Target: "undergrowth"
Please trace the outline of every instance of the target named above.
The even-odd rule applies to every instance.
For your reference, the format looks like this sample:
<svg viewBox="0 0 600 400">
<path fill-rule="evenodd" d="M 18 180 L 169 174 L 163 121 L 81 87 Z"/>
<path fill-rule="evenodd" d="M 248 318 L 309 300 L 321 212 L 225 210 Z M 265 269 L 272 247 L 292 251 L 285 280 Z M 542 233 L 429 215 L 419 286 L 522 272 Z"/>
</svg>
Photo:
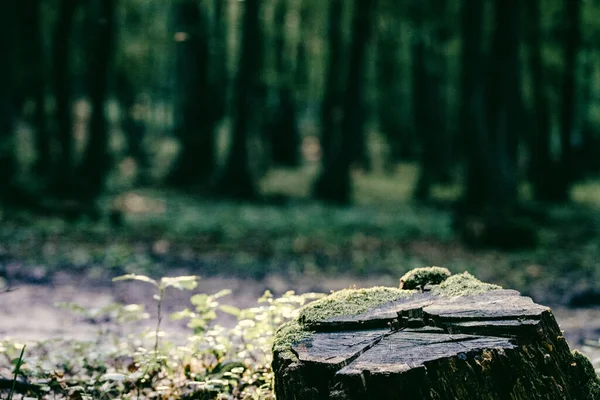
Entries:
<svg viewBox="0 0 600 400">
<path fill-rule="evenodd" d="M 157 280 L 141 275 L 131 274 L 115 278 L 115 281 L 134 280 L 153 286 L 157 317 L 152 328 L 133 334 L 122 336 L 117 331 L 102 330 L 95 341 L 66 342 L 59 340 L 42 341 L 29 346 L 23 356 L 23 344 L 12 341 L 0 341 L 0 355 L 5 359 L 0 364 L 0 377 L 5 384 L 0 387 L 7 393 L 18 392 L 23 399 L 208 399 L 274 399 L 272 388 L 273 375 L 271 368 L 273 338 L 276 328 L 285 322 L 297 317 L 301 306 L 324 295 L 317 294 L 296 295 L 292 290 L 277 298 L 267 291 L 254 306 L 242 309 L 220 303 L 219 299 L 227 295 L 228 290 L 212 294 L 193 294 L 190 298 L 190 307 L 169 315 L 170 320 L 187 320 L 188 336 L 182 341 L 170 340 L 162 328 L 165 323 L 162 305 L 169 288 L 191 291 L 196 288 L 198 276 L 184 276 Z M 104 312 L 116 314 L 118 323 L 126 324 L 150 317 L 140 305 L 113 306 L 93 313 L 74 304 L 59 304 L 81 314 L 98 316 Z M 215 323 L 219 312 L 236 316 L 237 322 L 234 327 L 225 327 Z M 9 365 L 13 365 L 14 379 L 9 378 Z"/>
</svg>

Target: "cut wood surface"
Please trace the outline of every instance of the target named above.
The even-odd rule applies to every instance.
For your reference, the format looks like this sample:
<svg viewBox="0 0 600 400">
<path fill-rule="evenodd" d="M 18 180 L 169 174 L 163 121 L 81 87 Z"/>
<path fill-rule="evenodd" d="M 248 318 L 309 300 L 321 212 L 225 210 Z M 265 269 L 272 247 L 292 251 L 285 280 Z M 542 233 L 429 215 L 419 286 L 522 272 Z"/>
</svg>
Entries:
<svg viewBox="0 0 600 400">
<path fill-rule="evenodd" d="M 432 285 L 427 291 L 374 288 L 370 290 L 341 291 L 307 306 L 296 320 L 280 329 L 274 349 L 275 386 L 277 399 L 559 399 L 599 399 L 600 385 L 589 360 L 580 354 L 571 352 L 550 310 L 513 290 L 507 290 L 480 282 L 467 274 L 453 276 L 440 285 Z M 359 305 L 358 312 L 348 312 L 347 304 L 354 301 Z M 371 300 L 374 305 L 364 309 Z M 359 300 L 362 295 L 369 301 Z"/>
</svg>

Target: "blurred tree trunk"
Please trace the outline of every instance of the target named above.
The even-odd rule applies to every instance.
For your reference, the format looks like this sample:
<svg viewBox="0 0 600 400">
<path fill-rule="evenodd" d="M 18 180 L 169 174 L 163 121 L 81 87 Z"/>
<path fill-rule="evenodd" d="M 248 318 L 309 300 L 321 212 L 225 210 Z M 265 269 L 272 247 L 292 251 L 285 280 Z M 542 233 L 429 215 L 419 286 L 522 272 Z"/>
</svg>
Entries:
<svg viewBox="0 0 600 400">
<path fill-rule="evenodd" d="M 393 0 L 393 6 L 388 0 L 380 15 L 380 25 L 377 35 L 376 81 L 377 87 L 377 107 L 379 130 L 386 139 L 389 147 L 389 155 L 386 164 L 392 165 L 411 157 L 407 153 L 406 138 L 413 135 L 411 126 L 405 120 L 405 106 L 401 90 L 403 83 L 403 73 L 399 57 L 399 47 L 404 39 L 398 15 L 394 12 L 398 7 L 397 2 Z"/>
<path fill-rule="evenodd" d="M 211 35 L 211 60 L 210 65 L 211 89 L 214 93 L 212 103 L 215 121 L 217 125 L 225 116 L 227 111 L 227 96 L 229 85 L 229 76 L 227 66 L 228 47 L 227 26 L 227 14 L 226 3 L 221 0 L 214 0 L 214 17 L 212 22 Z"/>
<path fill-rule="evenodd" d="M 261 35 L 259 22 L 260 0 L 245 0 L 242 27 L 242 35 L 241 52 L 235 86 L 234 114 L 232 128 L 232 139 L 227 160 L 222 172 L 218 178 L 215 185 L 216 193 L 220 196 L 243 200 L 252 200 L 258 196 L 258 189 L 249 163 L 249 138 L 256 125 L 256 115 L 257 109 L 256 94 L 259 89 L 261 73 L 260 69 L 262 64 L 260 46 Z"/>
<path fill-rule="evenodd" d="M 486 72 L 485 90 L 481 81 L 483 66 L 468 65 L 476 59 L 467 57 L 479 53 L 469 46 L 468 32 L 477 43 L 482 35 L 481 26 L 481 8 L 475 9 L 477 1 L 463 3 L 465 16 L 463 33 L 466 47 L 463 54 L 463 83 L 467 90 L 463 94 L 465 102 L 463 112 L 470 109 L 473 122 L 466 121 L 468 146 L 467 185 L 462 207 L 457 210 L 455 227 L 468 245 L 502 247 L 507 249 L 528 247 L 536 244 L 536 234 L 534 225 L 516 216 L 518 211 L 517 180 L 517 154 L 519 135 L 522 124 L 522 106 L 520 76 L 520 54 L 519 39 L 520 13 L 520 0 L 494 0 L 494 22 Z M 469 84 L 468 79 L 477 79 Z M 475 104 L 476 99 L 480 101 L 479 105 Z"/>
<path fill-rule="evenodd" d="M 338 127 L 341 114 L 341 104 L 343 96 L 343 72 L 340 63 L 342 59 L 343 51 L 342 24 L 342 17 L 344 0 L 331 0 L 329 9 L 328 20 L 328 60 L 326 76 L 324 97 L 322 102 L 321 117 L 321 140 L 323 173 L 324 175 L 333 161 L 333 154 L 338 143 L 340 133 Z M 321 193 L 324 189 L 321 185 L 319 179 L 315 189 L 317 198 L 326 195 Z"/>
<path fill-rule="evenodd" d="M 82 162 L 78 171 L 78 177 L 81 181 L 83 189 L 80 196 L 86 200 L 92 200 L 102 193 L 106 179 L 111 167 L 111 158 L 108 147 L 110 127 L 106 117 L 106 106 L 109 92 L 108 88 L 114 71 L 113 67 L 115 38 L 115 22 L 116 0 L 98 0 L 88 4 L 90 14 L 91 42 L 89 48 L 89 62 L 87 67 L 89 94 L 91 105 L 91 112 L 88 141 Z"/>
<path fill-rule="evenodd" d="M 308 0 L 300 0 L 300 12 L 299 17 L 300 33 L 299 31 L 300 38 L 297 44 L 295 58 L 294 80 L 295 86 L 301 94 L 301 99 L 300 103 L 304 103 L 307 97 L 308 88 L 310 81 L 308 63 L 308 56 L 309 56 L 307 48 L 308 37 L 310 33 L 310 24 L 309 26 L 312 8 Z"/>
<path fill-rule="evenodd" d="M 434 25 L 429 28 L 424 26 L 425 13 L 430 3 L 421 2 L 416 11 L 415 23 L 420 27 L 413 45 L 413 104 L 414 124 L 417 136 L 421 139 L 421 151 L 420 174 L 415 189 L 414 195 L 417 200 L 428 200 L 430 196 L 431 184 L 443 181 L 450 168 L 449 157 L 450 150 L 446 119 L 445 82 L 444 78 L 445 68 L 445 61 L 443 50 L 448 34 L 443 21 L 439 16 L 428 18 L 427 22 Z M 435 10 L 443 14 L 447 13 L 447 3 L 437 1 Z"/>
<path fill-rule="evenodd" d="M 179 97 L 176 109 L 178 113 L 176 133 L 181 145 L 181 150 L 167 181 L 171 185 L 182 188 L 189 188 L 206 182 L 213 175 L 216 166 L 215 129 L 223 115 L 226 90 L 211 74 L 211 68 L 225 69 L 224 63 L 211 54 L 211 49 L 217 50 L 223 43 L 210 43 L 213 38 L 206 12 L 198 2 L 191 0 L 185 0 L 175 5 L 175 17 L 177 48 L 176 54 L 177 64 L 177 92 Z M 222 5 L 220 9 L 215 10 L 217 16 L 222 17 Z"/>
<path fill-rule="evenodd" d="M 141 115 L 141 106 L 138 102 L 136 90 L 133 86 L 131 79 L 130 72 L 122 68 L 114 74 L 116 79 L 115 89 L 115 93 L 121 109 L 121 116 L 120 121 L 127 145 L 127 154 L 135 160 L 138 171 L 137 176 L 137 183 L 144 185 L 149 182 L 149 169 L 150 167 L 147 153 L 144 147 L 144 139 L 146 135 L 146 126 Z"/>
<path fill-rule="evenodd" d="M 482 45 L 483 41 L 483 32 L 484 14 L 483 2 L 479 0 L 464 0 L 462 4 L 462 27 L 461 38 L 462 42 L 461 63 L 461 93 L 460 122 L 463 134 L 463 144 L 466 150 L 466 176 L 464 200 L 465 209 L 480 210 L 485 206 L 488 189 L 488 181 L 489 169 L 486 151 L 489 147 L 489 142 L 486 136 L 484 114 L 485 85 L 482 65 L 484 61 Z"/>
<path fill-rule="evenodd" d="M 368 147 L 368 133 L 366 128 L 367 116 L 367 108 L 365 93 L 368 52 L 368 45 L 372 35 L 377 0 L 371 0 L 368 5 L 366 1 L 354 0 L 354 14 L 351 29 L 351 35 L 348 74 L 346 82 L 341 125 L 342 139 L 342 147 L 349 146 L 342 151 L 348 151 L 350 155 L 350 166 L 354 165 L 368 172 L 371 168 Z"/>
<path fill-rule="evenodd" d="M 593 118 L 592 109 L 596 94 L 594 92 L 594 75 L 596 66 L 598 62 L 597 51 L 590 46 L 586 50 L 585 64 L 583 70 L 583 82 L 582 107 L 581 142 L 580 150 L 577 158 L 580 160 L 578 177 L 583 178 L 599 173 L 600 160 L 597 156 L 600 151 L 599 141 L 595 133 L 597 124 Z"/>
<path fill-rule="evenodd" d="M 288 9 L 288 0 L 278 0 L 275 7 L 274 24 L 275 41 L 274 45 L 275 57 L 275 72 L 277 76 L 276 103 L 271 115 L 269 127 L 271 154 L 271 159 L 274 164 L 289 167 L 297 167 L 300 162 L 300 140 L 296 114 L 296 105 L 291 85 L 292 81 L 291 66 L 286 53 L 286 17 Z"/>
<path fill-rule="evenodd" d="M 545 91 L 545 70 L 542 55 L 542 33 L 540 0 L 525 1 L 526 12 L 529 29 L 529 59 L 532 81 L 534 123 L 532 131 L 530 146 L 530 175 L 532 182 L 534 196 L 535 200 L 544 200 L 552 189 L 554 177 L 550 172 L 553 168 L 550 152 L 550 135 L 551 135 L 548 100 Z"/>
<path fill-rule="evenodd" d="M 38 175 L 45 175 L 50 167 L 50 138 L 48 134 L 46 123 L 45 98 L 46 83 L 43 50 L 40 2 L 36 0 L 22 0 L 16 3 L 19 8 L 19 34 L 18 38 L 22 54 L 21 63 L 21 74 L 25 74 L 20 81 L 21 96 L 31 97 L 35 105 L 35 110 L 32 121 L 35 140 L 36 155 L 35 170 Z"/>
<path fill-rule="evenodd" d="M 3 57 L 3 62 L 0 62 L 0 181 L 0 200 L 5 201 L 11 194 L 11 190 L 16 172 L 16 163 L 14 155 L 14 118 L 15 112 L 14 107 L 15 99 L 14 95 L 15 67 L 14 60 L 16 53 L 15 44 L 16 22 L 16 11 L 14 2 L 9 1 L 4 3 L 0 7 L 0 53 Z"/>
<path fill-rule="evenodd" d="M 486 82 L 482 79 L 481 63 L 477 63 L 473 51 L 480 48 L 480 39 L 482 35 L 481 6 L 468 1 L 463 4 L 465 14 L 463 66 L 463 87 L 464 105 L 463 114 L 467 144 L 468 169 L 465 202 L 470 211 L 476 213 L 488 209 L 498 208 L 508 210 L 512 209 L 517 200 L 517 162 L 518 134 L 522 121 L 520 88 L 519 49 L 519 7 L 518 0 L 494 0 L 494 23 Z M 470 49 L 473 44 L 478 47 Z"/>
<path fill-rule="evenodd" d="M 71 37 L 76 10 L 80 4 L 79 0 L 61 0 L 58 12 L 58 20 L 55 25 L 53 40 L 52 69 L 54 83 L 55 111 L 55 127 L 57 134 L 55 161 L 56 165 L 53 176 L 53 192 L 59 196 L 69 197 L 75 194 L 76 189 L 73 185 L 74 176 L 73 159 L 73 135 L 72 104 L 71 100 L 72 90 L 71 82 L 72 78 L 70 65 L 71 59 Z"/>
<path fill-rule="evenodd" d="M 556 190 L 550 200 L 558 202 L 564 202 L 569 200 L 570 190 L 574 180 L 574 132 L 576 125 L 577 96 L 576 91 L 577 58 L 580 51 L 581 41 L 581 0 L 565 0 L 565 29 L 563 49 L 563 56 L 565 63 L 563 74 L 563 81 L 561 105 L 561 148 L 560 167 L 557 171 L 556 182 Z"/>
<path fill-rule="evenodd" d="M 355 0 L 352 27 L 352 33 L 346 81 L 346 90 L 343 94 L 343 98 L 340 112 L 336 102 L 340 98 L 336 95 L 338 86 L 329 81 L 326 96 L 333 95 L 324 100 L 324 129 L 328 128 L 327 123 L 332 129 L 323 131 L 323 137 L 332 140 L 331 133 L 335 132 L 337 113 L 341 114 L 341 120 L 339 124 L 339 142 L 329 142 L 330 147 L 328 153 L 324 150 L 323 169 L 317 183 L 315 195 L 318 199 L 339 204 L 347 204 L 351 202 L 352 195 L 350 169 L 352 162 L 356 160 L 356 141 L 364 140 L 364 108 L 363 103 L 367 44 L 371 34 L 372 26 L 372 13 L 375 7 L 375 0 Z M 341 48 L 339 26 L 339 22 L 335 20 L 340 17 L 341 4 L 336 6 L 337 1 L 332 1 L 330 21 L 330 43 L 328 80 L 340 72 L 335 68 L 342 60 L 334 57 Z"/>
<path fill-rule="evenodd" d="M 517 157 L 519 138 L 519 133 L 523 124 L 523 117 L 520 76 L 520 46 L 519 41 L 520 11 L 519 0 L 495 0 L 494 4 L 495 22 L 492 38 L 490 57 L 490 64 L 488 69 L 487 126 L 490 147 L 486 148 L 490 163 L 490 174 L 488 178 L 488 190 L 486 202 L 491 206 L 511 210 L 517 203 Z"/>
<path fill-rule="evenodd" d="M 321 161 L 322 171 L 315 184 L 314 193 L 317 199 L 329 201 L 335 201 L 337 195 L 342 198 L 350 198 L 350 184 L 349 171 L 342 173 L 341 181 L 336 182 L 340 187 L 332 187 L 330 182 L 335 181 L 336 177 L 332 176 L 335 163 L 340 161 L 335 160 L 337 149 L 342 139 L 339 125 L 342 111 L 343 91 L 343 72 L 342 63 L 343 51 L 342 20 L 344 0 L 331 0 L 328 12 L 328 58 L 324 96 L 321 109 L 321 145 L 322 157 Z"/>
</svg>

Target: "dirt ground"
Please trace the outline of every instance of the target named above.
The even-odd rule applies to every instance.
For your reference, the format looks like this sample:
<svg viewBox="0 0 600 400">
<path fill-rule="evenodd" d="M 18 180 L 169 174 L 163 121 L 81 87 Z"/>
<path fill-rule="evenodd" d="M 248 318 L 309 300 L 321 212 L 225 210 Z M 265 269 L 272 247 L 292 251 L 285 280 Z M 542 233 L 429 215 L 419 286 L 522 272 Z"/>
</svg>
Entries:
<svg viewBox="0 0 600 400">
<path fill-rule="evenodd" d="M 59 275 L 50 283 L 36 285 L 25 283 L 15 285 L 12 291 L 0 295 L 0 338 L 10 338 L 23 342 L 56 338 L 84 340 L 94 340 L 101 326 L 113 324 L 110 320 L 97 321 L 74 314 L 70 311 L 57 307 L 56 303 L 64 302 L 75 303 L 87 308 L 99 308 L 115 302 L 126 304 L 145 304 L 148 311 L 153 317 L 155 304 L 152 298 L 152 286 L 138 282 L 124 282 L 120 283 L 100 282 L 91 283 L 82 278 L 65 275 Z M 222 303 L 230 304 L 240 307 L 251 307 L 267 288 L 277 295 L 293 287 L 299 293 L 312 291 L 325 292 L 353 286 L 367 287 L 379 284 L 390 284 L 389 278 L 354 280 L 350 278 L 342 279 L 320 279 L 316 284 L 314 280 L 306 279 L 290 282 L 277 276 L 270 276 L 261 281 L 222 277 L 213 277 L 200 280 L 199 287 L 193 292 L 202 293 L 214 293 L 222 289 L 231 289 L 232 293 L 222 299 Z M 600 308 L 573 309 L 554 305 L 552 309 L 572 349 L 581 348 L 592 360 L 596 367 L 600 367 L 600 349 L 583 345 L 585 340 L 597 342 L 600 337 Z M 178 311 L 188 306 L 190 293 L 169 290 L 164 304 L 166 312 Z M 184 338 L 188 331 L 182 323 L 165 320 L 164 328 L 173 337 Z M 230 318 L 222 317 L 219 323 L 231 326 L 234 321 Z M 130 329 L 142 329 L 138 324 Z M 146 324 L 153 324 L 152 319 Z"/>
</svg>

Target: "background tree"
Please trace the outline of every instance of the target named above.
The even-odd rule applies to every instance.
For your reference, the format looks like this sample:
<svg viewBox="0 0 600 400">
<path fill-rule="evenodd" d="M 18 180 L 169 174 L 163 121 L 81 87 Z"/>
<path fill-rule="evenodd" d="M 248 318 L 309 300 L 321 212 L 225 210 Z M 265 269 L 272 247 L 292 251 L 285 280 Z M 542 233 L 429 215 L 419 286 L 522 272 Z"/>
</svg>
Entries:
<svg viewBox="0 0 600 400">
<path fill-rule="evenodd" d="M 39 0 L 26 0 L 17 2 L 18 16 L 18 37 L 20 57 L 19 62 L 22 67 L 19 72 L 19 93 L 22 98 L 20 105 L 26 98 L 33 99 L 34 109 L 31 119 L 31 124 L 35 137 L 35 147 L 36 155 L 35 170 L 38 175 L 44 176 L 51 165 L 50 142 L 46 121 L 46 66 L 44 54 L 43 32 L 41 11 L 42 5 Z"/>
<path fill-rule="evenodd" d="M 539 0 L 534 0 L 525 3 L 525 12 L 528 29 L 529 59 L 532 93 L 532 113 L 533 117 L 531 141 L 529 153 L 531 158 L 530 167 L 530 174 L 534 195 L 537 200 L 544 200 L 552 190 L 553 181 L 552 174 L 547 173 L 553 169 L 550 144 L 551 140 L 551 126 L 545 76 L 547 76 L 542 54 L 543 50 L 542 43 L 543 32 L 541 21 L 542 17 Z"/>
<path fill-rule="evenodd" d="M 5 61 L 0 63 L 0 109 L 0 200 L 6 201 L 8 195 L 10 196 L 15 177 L 16 169 L 14 154 L 14 117 L 15 113 L 14 106 L 14 68 L 17 66 L 13 64 L 15 58 L 14 37 L 16 30 L 15 22 L 16 20 L 16 14 L 15 3 L 9 2 L 1 5 L 0 20 L 0 52 L 3 56 Z"/>
<path fill-rule="evenodd" d="M 343 51 L 342 20 L 344 0 L 332 0 L 329 5 L 327 30 L 328 34 L 328 58 L 324 92 L 321 109 L 321 140 L 322 158 L 321 162 L 322 168 L 321 174 L 316 182 L 314 192 L 315 197 L 322 200 L 343 202 L 349 201 L 350 193 L 350 185 L 349 170 L 344 172 L 344 168 L 349 169 L 350 160 L 340 160 L 339 148 L 343 139 L 339 127 L 342 109 L 343 91 L 343 68 L 339 61 L 342 57 Z M 332 176 L 334 166 L 338 169 L 341 176 Z M 349 154 L 341 154 L 342 157 L 349 157 Z M 335 182 L 335 186 L 330 185 Z"/>
<path fill-rule="evenodd" d="M 519 132 L 523 123 L 520 70 L 519 42 L 520 12 L 520 3 L 516 0 L 503 1 L 497 0 L 494 3 L 494 26 L 491 41 L 487 80 L 486 112 L 487 118 L 486 130 L 489 138 L 488 147 L 479 150 L 487 154 L 488 171 L 486 193 L 486 205 L 494 207 L 512 209 L 517 201 L 517 153 L 520 136 Z M 476 189 L 466 189 L 471 193 Z"/>
<path fill-rule="evenodd" d="M 256 118 L 257 105 L 255 101 L 259 90 L 261 71 L 260 73 L 261 59 L 260 43 L 261 37 L 259 20 L 260 6 L 260 0 L 245 0 L 244 5 L 242 28 L 242 38 L 237 76 L 235 83 L 234 103 L 231 144 L 225 165 L 216 183 L 216 193 L 221 196 L 247 200 L 254 199 L 258 196 L 258 189 L 250 166 L 249 153 L 249 137 L 257 127 Z"/>
<path fill-rule="evenodd" d="M 574 131 L 577 127 L 576 115 L 577 103 L 577 60 L 581 44 L 581 0 L 565 0 L 565 28 L 563 54 L 565 63 L 563 75 L 561 110 L 561 123 L 560 127 L 561 141 L 560 167 L 557 172 L 556 190 L 551 196 L 551 200 L 562 202 L 567 201 L 569 197 L 571 186 L 574 180 Z"/>
<path fill-rule="evenodd" d="M 94 32 L 90 36 L 92 42 L 89 48 L 90 52 L 88 68 L 88 76 L 89 94 L 91 105 L 91 115 L 89 127 L 89 138 L 78 173 L 82 188 L 81 195 L 86 199 L 94 199 L 103 191 L 106 178 L 112 164 L 108 146 L 110 128 L 106 116 L 106 105 L 108 98 L 110 85 L 113 80 L 114 71 L 113 64 L 115 48 L 114 44 L 115 36 L 115 13 L 118 0 L 100 0 L 88 3 L 91 28 Z"/>
<path fill-rule="evenodd" d="M 437 7 L 433 8 L 430 2 L 423 1 L 414 6 L 414 20 L 417 30 L 413 40 L 413 53 L 412 76 L 414 126 L 421 145 L 420 175 L 415 190 L 415 197 L 419 200 L 429 200 L 432 183 L 442 182 L 448 174 L 451 167 L 448 162 L 450 150 L 450 139 L 447 127 L 445 89 L 447 85 L 444 79 L 447 67 L 444 50 L 449 34 L 444 18 L 448 13 L 448 2 L 435 2 Z M 426 11 L 436 9 L 436 16 L 427 16 Z"/>
<path fill-rule="evenodd" d="M 484 62 L 483 49 L 483 28 L 484 24 L 483 11 L 483 2 L 476 0 L 464 0 L 462 4 L 462 15 L 461 19 L 462 28 L 461 37 L 462 41 L 461 64 L 462 71 L 461 76 L 461 99 L 460 122 L 463 134 L 463 144 L 466 149 L 466 162 L 465 193 L 464 197 L 465 207 L 472 210 L 480 210 L 485 206 L 487 194 L 487 170 L 485 149 L 489 149 L 489 143 L 486 136 L 484 121 L 484 110 L 483 106 L 485 97 L 484 84 L 484 74 L 481 66 Z"/>
<path fill-rule="evenodd" d="M 376 75 L 377 104 L 376 109 L 379 130 L 386 140 L 389 148 L 389 159 L 385 161 L 393 165 L 402 161 L 413 161 L 415 157 L 415 138 L 412 123 L 406 117 L 409 113 L 409 104 L 405 99 L 403 91 L 407 84 L 405 65 L 402 55 L 403 46 L 408 37 L 403 16 L 406 2 L 388 1 L 379 1 L 379 24 L 376 34 L 376 63 L 375 67 Z"/>
<path fill-rule="evenodd" d="M 370 37 L 372 26 L 372 12 L 375 6 L 373 0 L 355 0 L 354 7 L 346 82 L 340 109 L 335 109 L 339 100 L 338 87 L 333 80 L 324 101 L 323 146 L 324 150 L 323 169 L 317 182 L 316 193 L 317 198 L 327 201 L 340 204 L 347 204 L 351 202 L 352 195 L 350 169 L 353 161 L 357 160 L 357 154 L 356 146 L 364 146 L 365 129 L 364 98 L 364 92 L 367 44 Z M 341 5 L 332 2 L 332 7 L 330 11 L 330 57 L 334 56 L 338 50 L 339 43 L 338 30 L 339 25 L 337 20 Z M 339 74 L 332 58 L 329 63 L 328 79 L 334 79 L 335 73 Z M 335 122 L 339 123 L 338 138 L 334 139 L 330 136 L 336 131 Z"/>
<path fill-rule="evenodd" d="M 287 44 L 286 17 L 288 13 L 288 0 L 278 0 L 275 5 L 274 16 L 274 49 L 276 85 L 275 94 L 275 103 L 270 115 L 269 131 L 271 160 L 274 164 L 289 167 L 297 167 L 300 162 L 300 137 L 296 112 L 296 104 L 292 86 L 292 69 L 287 50 Z"/>
<path fill-rule="evenodd" d="M 53 147 L 55 151 L 54 158 L 54 168 L 52 187 L 54 193 L 61 196 L 69 197 L 75 194 L 74 179 L 73 129 L 72 108 L 72 77 L 71 72 L 72 40 L 71 36 L 76 12 L 79 4 L 79 0 L 62 0 L 58 12 L 58 19 L 55 24 L 53 39 L 52 64 L 53 92 L 56 105 L 54 113 L 54 126 L 56 140 Z"/>
<path fill-rule="evenodd" d="M 215 51 L 219 45 L 213 42 L 216 29 L 223 29 L 220 23 L 222 16 L 222 5 L 215 11 L 214 28 L 208 18 L 206 7 L 194 0 L 185 0 L 174 4 L 177 71 L 176 75 L 176 91 L 178 99 L 176 107 L 177 116 L 176 135 L 179 139 L 181 150 L 168 178 L 168 184 L 179 187 L 192 187 L 206 182 L 213 175 L 216 165 L 215 130 L 223 115 L 226 90 L 221 81 L 212 75 L 212 68 L 224 69 L 223 60 L 213 60 Z"/>
</svg>

